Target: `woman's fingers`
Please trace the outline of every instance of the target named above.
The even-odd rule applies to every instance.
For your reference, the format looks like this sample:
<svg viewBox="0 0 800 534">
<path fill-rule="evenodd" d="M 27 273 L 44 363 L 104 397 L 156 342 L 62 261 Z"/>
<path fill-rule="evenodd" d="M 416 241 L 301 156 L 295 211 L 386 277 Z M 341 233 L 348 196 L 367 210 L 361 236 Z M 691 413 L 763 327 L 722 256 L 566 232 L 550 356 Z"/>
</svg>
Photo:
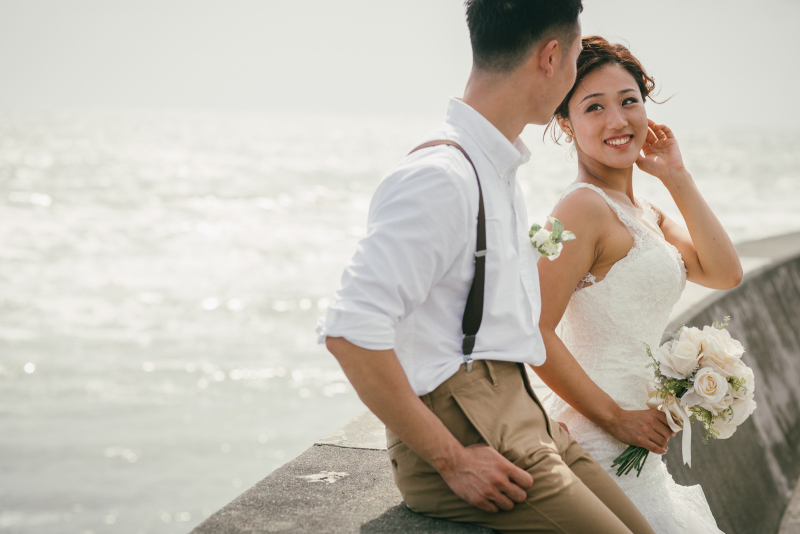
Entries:
<svg viewBox="0 0 800 534">
<path fill-rule="evenodd" d="M 658 139 L 658 138 L 652 127 L 649 127 L 648 130 L 646 138 L 646 142 L 650 144 L 651 144 L 655 143 Z"/>
<path fill-rule="evenodd" d="M 658 139 L 675 138 L 674 134 L 671 129 L 667 126 L 663 124 L 658 124 L 654 121 L 652 119 L 648 119 L 648 123 L 649 129 L 653 131 Z"/>
<path fill-rule="evenodd" d="M 664 433 L 663 429 L 659 428 L 654 428 L 649 437 L 650 440 L 655 442 L 660 446 L 666 448 L 671 437 L 671 431 L 667 431 L 670 433 Z"/>
<path fill-rule="evenodd" d="M 671 429 L 667 426 L 658 425 L 653 428 L 654 433 L 664 440 L 664 444 L 666 447 L 666 442 L 672 437 L 673 433 Z"/>
<path fill-rule="evenodd" d="M 656 454 L 665 454 L 667 451 L 666 445 L 662 446 L 655 442 L 649 441 L 645 446 L 648 450 Z"/>
<path fill-rule="evenodd" d="M 665 134 L 667 138 L 675 138 L 675 136 L 671 129 L 667 126 L 662 124 L 658 126 L 659 130 L 661 130 Z"/>
<path fill-rule="evenodd" d="M 658 410 L 652 410 L 658 422 L 653 427 L 656 432 L 668 440 L 675 434 L 669 426 L 666 416 L 662 411 Z"/>
</svg>

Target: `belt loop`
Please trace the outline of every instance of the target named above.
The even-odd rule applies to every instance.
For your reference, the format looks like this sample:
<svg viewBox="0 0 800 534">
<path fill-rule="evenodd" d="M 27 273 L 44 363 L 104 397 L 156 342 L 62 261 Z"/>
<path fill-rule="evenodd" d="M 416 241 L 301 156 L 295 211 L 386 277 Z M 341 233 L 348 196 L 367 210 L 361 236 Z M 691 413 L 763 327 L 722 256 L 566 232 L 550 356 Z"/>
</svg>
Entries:
<svg viewBox="0 0 800 534">
<path fill-rule="evenodd" d="M 497 387 L 499 384 L 497 379 L 492 361 L 488 360 L 484 360 L 488 371 L 489 377 L 494 387 Z"/>
</svg>

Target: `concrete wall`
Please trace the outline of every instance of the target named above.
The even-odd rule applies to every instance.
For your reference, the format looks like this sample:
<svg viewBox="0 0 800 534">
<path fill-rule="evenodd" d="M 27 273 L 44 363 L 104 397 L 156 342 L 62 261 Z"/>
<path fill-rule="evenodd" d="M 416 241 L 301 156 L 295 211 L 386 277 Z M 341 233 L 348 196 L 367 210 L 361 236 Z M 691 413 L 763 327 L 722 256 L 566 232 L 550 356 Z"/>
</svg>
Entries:
<svg viewBox="0 0 800 534">
<path fill-rule="evenodd" d="M 733 337 L 741 341 L 745 348 L 744 362 L 753 369 L 756 381 L 755 396 L 758 407 L 748 421 L 728 440 L 711 440 L 704 446 L 699 438 L 705 432 L 700 424 L 693 427 L 692 469 L 682 464 L 679 446 L 673 445 L 667 455 L 667 466 L 677 483 L 684 485 L 701 484 L 720 528 L 727 534 L 762 534 L 778 532 L 779 525 L 800 474 L 800 255 L 792 258 L 751 272 L 739 287 L 702 302 L 677 319 L 687 325 L 701 327 L 723 319 L 728 314 L 732 319 L 728 329 Z"/>
<path fill-rule="evenodd" d="M 737 245 L 747 273 L 740 287 L 724 292 L 711 292 L 690 284 L 680 304 L 676 322 L 702 327 L 731 315 L 730 333 L 746 347 L 745 362 L 755 371 L 757 411 L 730 439 L 701 444 L 702 427 L 694 428 L 692 469 L 682 465 L 679 447 L 674 444 L 667 456 L 667 466 L 677 482 L 684 485 L 701 484 L 720 527 L 727 534 L 770 534 L 778 532 L 785 509 L 790 508 L 779 534 L 800 534 L 800 490 L 791 496 L 800 475 L 800 253 L 800 233 Z M 272 532 L 323 533 L 421 532 L 434 533 L 486 533 L 487 529 L 426 518 L 408 511 L 392 481 L 381 423 L 367 411 L 258 483 L 193 530 L 197 534 L 228 534 Z"/>
</svg>

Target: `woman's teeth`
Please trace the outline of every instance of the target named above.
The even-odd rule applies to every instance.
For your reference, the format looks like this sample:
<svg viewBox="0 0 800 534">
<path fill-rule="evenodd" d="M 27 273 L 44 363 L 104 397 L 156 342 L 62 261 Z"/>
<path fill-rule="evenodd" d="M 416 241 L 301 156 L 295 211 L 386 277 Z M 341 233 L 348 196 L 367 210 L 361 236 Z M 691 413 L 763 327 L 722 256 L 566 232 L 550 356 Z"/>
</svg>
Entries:
<svg viewBox="0 0 800 534">
<path fill-rule="evenodd" d="M 630 140 L 632 136 L 626 136 L 626 137 L 609 140 L 603 141 L 607 144 L 612 145 L 623 145 L 630 141 Z"/>
</svg>

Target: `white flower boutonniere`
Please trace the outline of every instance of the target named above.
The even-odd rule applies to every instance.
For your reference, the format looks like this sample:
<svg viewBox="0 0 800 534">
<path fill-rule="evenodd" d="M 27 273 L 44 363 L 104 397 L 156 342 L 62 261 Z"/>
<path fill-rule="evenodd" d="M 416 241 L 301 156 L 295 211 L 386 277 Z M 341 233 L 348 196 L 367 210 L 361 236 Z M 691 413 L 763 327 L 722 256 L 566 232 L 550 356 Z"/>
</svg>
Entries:
<svg viewBox="0 0 800 534">
<path fill-rule="evenodd" d="M 563 248 L 563 242 L 576 239 L 575 234 L 570 231 L 565 231 L 562 223 L 555 218 L 548 216 L 548 219 L 553 226 L 553 231 L 547 231 L 538 224 L 532 224 L 529 234 L 533 247 L 541 256 L 546 257 L 552 261 L 558 258 Z"/>
</svg>

